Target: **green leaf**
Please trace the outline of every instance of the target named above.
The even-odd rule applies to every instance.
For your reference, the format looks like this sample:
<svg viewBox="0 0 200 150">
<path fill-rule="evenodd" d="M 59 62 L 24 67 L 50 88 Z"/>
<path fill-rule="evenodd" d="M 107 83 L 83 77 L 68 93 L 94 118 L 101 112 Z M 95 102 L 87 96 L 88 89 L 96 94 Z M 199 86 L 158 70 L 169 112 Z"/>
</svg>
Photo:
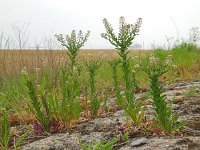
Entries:
<svg viewBox="0 0 200 150">
<path fill-rule="evenodd" d="M 20 146 L 22 142 L 23 142 L 30 132 L 30 130 L 26 132 L 25 132 L 15 144 L 15 146 L 16 148 Z"/>
<path fill-rule="evenodd" d="M 113 146 L 119 139 L 117 138 L 115 138 L 109 141 L 105 144 L 102 146 L 102 150 L 111 150 Z"/>
</svg>

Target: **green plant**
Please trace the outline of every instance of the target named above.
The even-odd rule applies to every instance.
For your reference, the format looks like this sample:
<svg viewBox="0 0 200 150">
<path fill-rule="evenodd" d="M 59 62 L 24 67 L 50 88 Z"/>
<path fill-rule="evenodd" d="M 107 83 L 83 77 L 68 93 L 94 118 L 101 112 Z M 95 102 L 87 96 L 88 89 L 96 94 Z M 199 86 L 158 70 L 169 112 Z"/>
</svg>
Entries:
<svg viewBox="0 0 200 150">
<path fill-rule="evenodd" d="M 65 39 L 63 34 L 56 35 L 57 39 L 61 44 L 63 46 L 67 48 L 68 49 L 67 53 L 69 57 L 70 61 L 70 68 L 71 69 L 67 70 L 62 66 L 61 68 L 60 75 L 61 95 L 62 99 L 60 103 L 54 101 L 54 106 L 58 106 L 53 108 L 55 108 L 59 110 L 59 115 L 62 119 L 65 125 L 69 125 L 71 121 L 77 119 L 79 116 L 81 111 L 80 98 L 81 83 L 80 80 L 80 70 L 77 69 L 79 69 L 76 65 L 78 52 L 80 48 L 84 45 L 88 38 L 90 34 L 89 30 L 84 36 L 81 30 L 79 31 L 78 35 L 76 35 L 76 31 L 74 29 L 71 34 L 72 35 L 66 35 Z"/>
<path fill-rule="evenodd" d="M 7 150 L 9 146 L 9 142 L 10 136 L 9 134 L 10 126 L 9 126 L 6 112 L 4 110 L 2 117 L 1 116 L 1 121 L 0 136 L 0 147 L 5 150 Z"/>
<path fill-rule="evenodd" d="M 200 51 L 196 44 L 188 42 L 183 42 L 181 43 L 172 49 L 172 53 L 174 60 L 173 58 L 174 65 L 175 63 L 177 67 L 176 70 L 177 77 L 175 77 L 182 80 L 185 79 L 191 79 L 197 71 L 194 72 L 193 67 L 198 65 L 200 61 Z M 188 59 L 185 59 L 186 58 Z"/>
<path fill-rule="evenodd" d="M 21 71 L 19 77 L 10 76 L 10 75 L 5 79 L 1 88 L 0 97 L 0 106 L 6 108 L 7 110 L 11 109 L 16 111 L 20 111 L 25 108 L 27 107 L 25 102 L 24 99 L 26 96 L 27 98 L 27 88 L 25 84 L 24 85 L 25 81 L 24 77 L 23 72 L 24 71 Z M 27 68 L 23 68 L 24 70 Z M 21 106 L 23 107 L 19 107 L 19 105 Z"/>
<path fill-rule="evenodd" d="M 11 146 L 15 146 L 14 147 L 16 150 L 21 144 L 27 136 L 29 132 L 30 131 L 25 132 L 16 142 L 15 139 L 15 138 L 10 135 L 10 132 L 11 128 L 8 122 L 8 116 L 6 111 L 4 109 L 3 114 L 1 118 L 0 125 L 0 149 L 4 150 L 8 150 Z"/>
<path fill-rule="evenodd" d="M 123 103 L 123 99 L 120 93 L 121 92 L 121 88 L 119 86 L 119 81 L 117 72 L 117 68 L 120 62 L 119 60 L 115 59 L 111 60 L 108 61 L 108 62 L 110 65 L 112 69 L 112 79 L 113 77 L 115 95 L 116 96 L 115 101 L 119 106 L 122 106 L 124 102 Z"/>
<path fill-rule="evenodd" d="M 102 95 L 103 93 L 103 102 L 102 107 L 104 110 L 108 102 L 108 88 L 107 88 L 103 91 Z"/>
<path fill-rule="evenodd" d="M 47 132 L 51 132 L 51 125 L 50 127 L 51 122 L 54 117 L 54 115 L 52 109 L 54 105 L 51 102 L 54 97 L 52 96 L 54 93 L 51 88 L 50 77 L 49 71 L 45 68 L 42 73 L 40 78 L 41 78 L 40 82 L 38 81 L 39 83 L 36 87 L 35 82 L 35 78 L 31 77 L 30 76 L 26 71 L 23 72 L 24 78 L 26 81 L 25 83 L 27 87 L 28 91 L 28 95 L 30 99 L 31 105 L 30 103 L 29 108 L 36 116 L 37 120 L 39 123 L 40 124 L 36 123 L 34 125 L 35 130 L 37 130 L 41 128 L 41 132 L 44 130 Z"/>
<path fill-rule="evenodd" d="M 167 56 L 171 54 L 171 51 L 167 51 L 162 49 L 157 49 L 153 51 L 153 54 L 157 57 L 162 61 L 164 61 Z"/>
<path fill-rule="evenodd" d="M 47 66 L 43 66 L 46 68 L 43 69 L 41 75 L 40 76 L 41 80 L 40 78 L 40 83 L 38 88 L 38 92 L 42 95 L 44 95 L 46 93 L 50 93 L 51 91 L 51 81 L 50 74 L 47 68 L 46 67 Z"/>
<path fill-rule="evenodd" d="M 129 133 L 127 132 L 125 132 L 121 137 L 121 141 L 124 142 L 128 141 L 129 137 Z"/>
<path fill-rule="evenodd" d="M 59 130 L 61 125 L 60 120 L 59 122 L 60 116 L 58 115 L 60 112 L 60 110 L 58 106 L 58 95 L 56 89 L 52 89 L 49 71 L 45 68 L 42 72 L 41 75 L 40 80 L 36 82 L 35 78 L 30 76 L 27 72 L 24 72 L 23 74 L 26 81 L 25 83 L 27 87 L 28 91 L 28 95 L 30 99 L 30 103 L 27 102 L 29 106 L 29 110 L 35 115 L 38 122 L 34 123 L 33 127 L 36 133 L 40 134 L 44 132 L 44 131 L 49 132 L 54 132 Z M 35 83 L 38 83 L 37 87 Z"/>
<path fill-rule="evenodd" d="M 30 131 L 25 132 L 22 136 L 21 134 L 21 136 L 16 142 L 14 138 L 14 149 L 18 149 L 16 148 L 20 147 L 21 144 L 25 139 L 28 135 Z"/>
<path fill-rule="evenodd" d="M 178 65 L 182 65 L 186 68 L 188 68 L 192 66 L 192 64 L 194 64 L 199 61 L 200 52 L 195 44 L 190 43 L 186 42 L 182 42 L 182 43 L 178 45 L 174 48 L 172 50 L 172 54 L 174 59 L 173 60 L 175 64 L 176 64 L 178 68 L 180 66 Z M 188 59 L 185 59 L 186 58 Z"/>
<path fill-rule="evenodd" d="M 79 144 L 82 149 L 85 150 L 111 150 L 113 146 L 118 140 L 119 139 L 115 138 L 107 142 L 105 142 L 101 141 L 94 145 L 91 143 L 87 146 L 82 143 L 80 139 L 79 142 Z"/>
<path fill-rule="evenodd" d="M 87 80 L 84 80 L 84 99 L 85 103 L 84 101 L 85 109 L 88 110 L 88 90 L 89 86 Z"/>
<path fill-rule="evenodd" d="M 31 100 L 31 104 L 30 108 L 36 116 L 37 119 L 45 131 L 49 132 L 50 131 L 49 124 L 49 123 L 52 118 L 52 117 L 47 100 L 47 95 L 46 93 L 41 95 L 41 101 L 42 101 L 41 103 L 37 94 L 36 88 L 34 84 L 34 80 L 29 78 L 28 77 L 26 84 L 28 89 L 28 93 Z M 32 107 L 34 108 L 31 108 Z"/>
<path fill-rule="evenodd" d="M 172 56 L 168 56 L 164 61 L 159 60 L 159 59 L 152 55 L 151 57 L 144 59 L 142 63 L 140 64 L 142 69 L 148 76 L 150 81 L 150 86 L 149 84 L 150 89 L 150 93 L 153 100 L 153 104 L 156 112 L 157 121 L 158 120 L 161 126 L 164 130 L 165 132 L 170 133 L 179 129 L 183 127 L 184 125 L 184 123 L 182 122 L 178 122 L 179 117 L 177 114 L 173 113 L 172 108 L 168 105 L 166 101 L 166 96 L 162 93 L 164 93 L 162 84 L 161 83 L 160 78 L 162 75 L 170 70 L 172 66 Z"/>
<path fill-rule="evenodd" d="M 77 57 L 78 51 L 84 44 L 87 40 L 90 34 L 90 31 L 87 31 L 87 32 L 84 36 L 81 30 L 79 32 L 77 36 L 76 37 L 76 32 L 74 29 L 71 34 L 71 37 L 70 35 L 66 35 L 65 39 L 63 34 L 56 35 L 57 40 L 61 43 L 61 45 L 67 48 L 68 49 L 68 53 L 67 53 L 71 62 L 71 68 L 73 71 L 73 68 L 75 65 Z"/>
<path fill-rule="evenodd" d="M 63 122 L 66 126 L 69 126 L 71 121 L 76 119 L 79 118 L 79 117 L 81 110 L 80 100 L 81 84 L 79 75 L 78 70 L 74 68 L 73 74 L 72 74 L 64 69 L 62 67 L 61 70 L 60 75 L 61 93 L 61 102 L 56 104 L 57 107 L 58 105 L 59 115 Z"/>
<path fill-rule="evenodd" d="M 187 97 L 192 97 L 197 95 L 198 94 L 197 90 L 198 92 L 200 89 L 197 87 L 193 86 L 191 87 L 186 91 L 182 94 Z"/>
<path fill-rule="evenodd" d="M 91 102 L 90 106 L 91 110 L 91 114 L 94 116 L 97 116 L 98 115 L 98 111 L 100 107 L 100 99 L 99 99 L 97 91 L 95 85 L 95 78 L 96 72 L 100 65 L 100 62 L 98 61 L 88 61 L 86 64 L 89 75 L 89 83 L 91 95 Z"/>
<path fill-rule="evenodd" d="M 134 93 L 135 87 L 135 75 L 131 68 L 131 59 L 128 55 L 130 51 L 128 51 L 129 46 L 131 45 L 133 40 L 138 33 L 141 26 L 142 20 L 140 17 L 135 24 L 136 25 L 128 24 L 126 23 L 124 17 L 120 17 L 119 26 L 119 31 L 118 38 L 114 33 L 114 31 L 107 19 L 103 19 L 103 23 L 105 27 L 106 31 L 106 33 L 102 33 L 102 38 L 104 38 L 109 41 L 112 45 L 114 45 L 117 50 L 120 57 L 120 62 L 123 72 L 123 77 L 125 84 L 125 104 L 123 104 L 123 108 L 128 115 L 132 120 L 135 125 L 137 125 L 141 122 L 142 122 L 144 114 L 144 109 L 142 109 L 142 107 L 141 102 L 135 101 Z M 120 98 L 118 91 L 116 92 L 117 96 L 117 101 L 122 101 L 118 99 Z M 115 77 L 114 82 L 116 82 L 115 71 L 114 69 L 113 73 L 114 73 L 113 77 Z M 117 87 L 117 83 L 115 86 Z M 118 87 L 117 90 L 119 90 Z"/>
</svg>

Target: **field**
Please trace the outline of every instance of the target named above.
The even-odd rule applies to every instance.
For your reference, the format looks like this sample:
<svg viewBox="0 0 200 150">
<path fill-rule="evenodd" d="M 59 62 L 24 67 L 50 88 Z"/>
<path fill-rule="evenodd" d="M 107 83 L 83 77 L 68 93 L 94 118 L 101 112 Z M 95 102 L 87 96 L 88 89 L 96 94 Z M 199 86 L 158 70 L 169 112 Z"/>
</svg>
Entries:
<svg viewBox="0 0 200 150">
<path fill-rule="evenodd" d="M 69 69 L 70 61 L 66 50 L 54 50 L 50 51 L 40 50 L 0 50 L 0 60 L 1 64 L 0 69 L 1 74 L 0 79 L 1 86 L 0 105 L 2 109 L 2 120 L 4 117 L 4 111 L 7 110 L 8 123 L 11 129 L 9 138 L 19 139 L 20 136 L 24 138 L 22 144 L 24 149 L 32 149 L 36 145 L 42 144 L 37 139 L 43 138 L 46 146 L 45 149 L 52 147 L 51 138 L 51 134 L 65 135 L 65 132 L 69 132 L 71 135 L 76 137 L 75 133 L 87 132 L 83 126 L 88 126 L 88 129 L 96 136 L 102 132 L 109 132 L 113 130 L 118 130 L 123 127 L 123 131 L 115 131 L 113 137 L 120 137 L 120 140 L 114 146 L 115 149 L 129 146 L 126 142 L 131 140 L 134 137 L 147 137 L 154 135 L 165 137 L 170 134 L 178 137 L 182 134 L 191 141 L 191 137 L 197 137 L 197 142 L 199 135 L 198 118 L 199 112 L 196 107 L 190 109 L 185 102 L 189 102 L 192 107 L 194 102 L 199 108 L 200 70 L 200 50 L 194 46 L 192 50 L 185 46 L 180 46 L 168 51 L 159 49 L 148 51 L 132 50 L 129 54 L 131 67 L 135 75 L 135 93 L 139 99 L 146 108 L 146 117 L 153 115 L 148 113 L 150 105 L 149 104 L 150 93 L 148 76 L 139 68 L 135 68 L 136 62 L 136 58 L 142 59 L 153 55 L 158 57 L 161 62 L 170 54 L 173 58 L 173 63 L 176 67 L 162 75 L 161 80 L 162 85 L 166 85 L 165 90 L 168 100 L 175 104 L 179 104 L 179 107 L 188 107 L 192 113 L 189 118 L 190 122 L 193 122 L 193 126 L 189 125 L 175 133 L 166 132 L 160 128 L 154 127 L 155 122 L 152 120 L 143 120 L 138 127 L 134 122 L 130 127 L 130 120 L 127 123 L 121 114 L 116 117 L 116 114 L 121 113 L 124 108 L 120 103 L 113 99 L 117 98 L 116 88 L 120 88 L 121 92 L 126 91 L 126 85 L 123 80 L 123 71 L 118 64 L 117 68 L 118 74 L 117 80 L 118 86 L 113 81 L 113 69 L 109 63 L 120 59 L 117 50 L 79 50 L 77 58 L 78 77 L 74 72 L 73 75 L 68 74 L 69 78 L 64 79 L 62 75 L 67 74 L 63 69 Z M 60 101 L 63 106 L 65 101 L 59 100 L 64 96 L 71 101 L 76 99 L 73 103 L 68 102 L 72 109 L 66 107 L 62 108 L 56 108 L 59 104 L 54 101 Z M 120 120 L 117 126 L 115 121 L 111 124 L 115 125 L 111 128 L 109 118 Z M 93 68 L 98 64 L 99 66 L 94 70 L 95 74 L 91 74 L 92 67 L 88 70 L 90 64 L 93 64 Z M 83 136 L 78 135 L 83 139 L 84 136 L 98 142 L 98 138 L 87 136 L 84 133 Z M 72 91 L 80 88 L 80 94 L 77 101 L 76 92 Z M 102 129 L 94 129 L 93 126 L 89 127 L 92 122 Z M 183 118 L 188 116 L 182 115 L 179 108 L 175 111 Z M 56 109 L 61 109 L 60 111 L 66 115 L 56 114 Z M 170 95 L 170 90 L 181 94 Z M 37 113 L 47 113 L 41 121 L 42 115 Z M 26 146 L 27 142 L 33 142 L 33 145 Z M 64 90 L 72 93 L 66 96 Z M 61 82 L 68 82 L 66 87 Z M 73 137 L 62 137 L 67 140 Z M 100 123 L 102 118 L 106 124 Z M 73 82 L 79 80 L 78 85 Z M 94 100 L 96 100 L 95 104 L 90 103 Z M 48 122 L 45 129 L 45 120 Z M 110 140 L 112 135 L 107 135 Z M 192 131 L 186 131 L 189 127 Z M 2 121 L 1 125 L 4 126 L 5 124 Z M 99 102 L 99 106 L 94 105 Z M 146 145 L 152 147 L 152 144 Z M 81 109 L 77 109 L 80 105 Z M 105 139 L 100 135 L 101 138 Z"/>
<path fill-rule="evenodd" d="M 55 37 L 67 50 L 0 50 L 0 148 L 4 150 L 11 149 L 72 149 L 77 150 L 81 148 L 85 150 L 138 149 L 152 149 L 156 148 L 161 149 L 194 149 L 200 147 L 200 117 L 200 49 L 197 44 L 190 42 L 183 42 L 179 43 L 170 50 L 159 49 L 151 50 L 128 50 L 141 25 L 140 17 L 134 26 L 126 25 L 122 16 L 120 19 L 120 33 L 116 39 L 111 26 L 105 18 L 103 22 L 107 32 L 101 35 L 117 48 L 114 50 L 81 50 L 81 48 L 89 36 L 89 32 L 84 35 L 80 31 L 76 38 L 76 31 L 72 31 L 71 35 L 64 39 L 62 34 Z"/>
<path fill-rule="evenodd" d="M 2 77 L 9 74 L 16 74 L 24 67 L 25 67 L 30 71 L 34 71 L 36 67 L 37 68 L 41 68 L 43 66 L 43 62 L 47 63 L 49 69 L 52 68 L 56 67 L 59 62 L 63 59 L 67 62 L 67 58 L 66 50 L 16 50 L 0 50 L 0 60 L 1 64 L 0 68 L 1 72 L 1 77 Z M 88 58 L 97 59 L 103 55 L 103 57 L 108 58 L 115 58 L 117 50 L 111 50 L 113 49 L 105 50 L 99 50 L 91 49 L 93 50 L 82 49 L 84 50 L 80 50 L 79 55 L 80 60 L 81 58 L 88 59 Z M 148 51 L 144 51 L 142 52 L 138 50 L 132 50 L 131 54 L 140 56 L 141 55 L 145 55 L 152 52 Z"/>
<path fill-rule="evenodd" d="M 42 71 L 44 68 L 44 63 L 46 64 L 45 68 L 46 67 L 50 73 L 52 78 L 56 78 L 58 75 L 60 63 L 68 63 L 67 53 L 66 50 L 21 50 L 23 51 L 17 50 L 0 50 L 0 63 L 1 61 L 0 70 L 0 83 L 3 84 L 3 80 L 7 80 L 7 78 L 13 78 L 14 75 L 14 81 L 18 76 L 19 78 L 20 71 L 25 67 L 30 74 L 34 73 L 36 70 L 36 68 L 40 68 Z M 116 53 L 118 51 L 109 49 L 110 50 L 94 50 L 96 49 L 90 50 L 85 49 L 80 51 L 78 54 L 78 63 L 82 65 L 85 63 L 85 60 L 94 60 L 99 59 L 102 63 L 102 64 L 96 76 L 100 76 L 97 82 L 106 82 L 109 86 L 111 83 L 111 69 L 106 61 L 110 59 L 119 58 Z M 140 56 L 148 55 L 153 52 L 145 50 L 147 51 L 132 50 L 130 54 L 132 57 L 136 56 Z M 101 88 L 101 85 L 97 86 Z"/>
<path fill-rule="evenodd" d="M 200 23 L 198 16 L 200 1 L 135 1 L 131 0 L 119 1 L 94 1 L 90 0 L 82 1 L 75 0 L 71 1 L 57 0 L 45 1 L 35 0 L 0 0 L 0 114 L 0 150 L 200 150 Z"/>
</svg>

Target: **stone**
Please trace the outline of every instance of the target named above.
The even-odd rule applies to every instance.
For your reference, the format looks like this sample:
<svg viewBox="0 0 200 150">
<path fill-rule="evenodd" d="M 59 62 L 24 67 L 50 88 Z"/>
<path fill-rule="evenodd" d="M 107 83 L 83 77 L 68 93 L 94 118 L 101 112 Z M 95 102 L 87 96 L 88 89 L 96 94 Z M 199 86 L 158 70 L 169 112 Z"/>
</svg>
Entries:
<svg viewBox="0 0 200 150">
<path fill-rule="evenodd" d="M 175 96 L 173 100 L 173 104 L 182 104 L 183 102 L 183 96 Z"/>
<path fill-rule="evenodd" d="M 177 87 L 175 87 L 174 90 L 181 90 L 186 88 L 187 87 L 179 86 Z"/>
<path fill-rule="evenodd" d="M 186 82 L 181 82 L 183 83 L 179 83 L 178 86 L 185 86 L 189 84 Z"/>
<path fill-rule="evenodd" d="M 131 143 L 131 147 L 138 147 L 147 143 L 147 139 L 146 138 L 143 138 L 136 140 Z"/>
<path fill-rule="evenodd" d="M 200 144 L 195 143 L 191 143 L 189 144 L 188 145 L 188 149 L 191 150 L 200 150 Z"/>
<path fill-rule="evenodd" d="M 115 144 L 114 149 L 117 150 L 143 150 L 150 149 L 157 150 L 161 149 L 168 150 L 177 150 L 182 149 L 180 150 L 192 149 L 190 150 L 200 149 L 200 125 L 200 96 L 199 92 L 195 97 L 184 97 L 184 92 L 186 92 L 190 87 L 194 87 L 200 89 L 200 82 L 190 83 L 183 83 L 181 88 L 177 88 L 181 85 L 177 84 L 172 84 L 166 87 L 166 91 L 165 93 L 167 97 L 166 101 L 170 103 L 172 102 L 171 106 L 174 112 L 179 113 L 180 117 L 178 121 L 184 121 L 188 122 L 187 126 L 181 129 L 181 135 L 183 132 L 183 135 L 158 137 L 156 136 L 148 136 L 148 138 L 143 138 L 147 135 L 131 136 L 127 142 L 122 145 L 120 142 Z M 126 120 L 125 114 L 123 110 L 119 109 L 108 115 L 108 116 L 96 118 L 87 122 L 79 124 L 75 131 L 67 133 L 61 133 L 53 134 L 46 138 L 35 141 L 29 143 L 25 142 L 21 148 L 23 150 L 55 150 L 80 150 L 80 146 L 78 144 L 78 139 L 82 140 L 85 145 L 91 142 L 94 144 L 100 141 L 107 141 L 117 136 L 125 130 L 125 126 Z M 145 109 L 145 120 L 151 120 L 155 117 L 155 111 L 151 102 L 146 96 L 142 103 L 146 104 Z M 114 98 L 108 100 L 108 102 L 115 106 Z M 140 98 L 143 96 L 139 93 L 136 98 Z"/>
<path fill-rule="evenodd" d="M 178 96 L 182 95 L 183 91 L 179 91 L 174 94 L 177 96 Z"/>
<path fill-rule="evenodd" d="M 198 88 L 196 88 L 195 91 L 196 93 L 200 93 L 200 89 Z"/>
</svg>

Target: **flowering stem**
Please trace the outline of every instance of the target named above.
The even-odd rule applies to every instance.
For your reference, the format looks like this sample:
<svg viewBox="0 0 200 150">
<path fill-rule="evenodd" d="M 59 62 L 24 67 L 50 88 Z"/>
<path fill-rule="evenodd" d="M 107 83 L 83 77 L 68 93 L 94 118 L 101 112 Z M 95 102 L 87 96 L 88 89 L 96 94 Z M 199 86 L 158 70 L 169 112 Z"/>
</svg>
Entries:
<svg viewBox="0 0 200 150">
<path fill-rule="evenodd" d="M 172 108 L 168 105 L 166 101 L 166 96 L 162 93 L 164 93 L 163 88 L 160 81 L 160 77 L 165 73 L 169 71 L 172 63 L 171 56 L 168 56 L 165 61 L 161 61 L 161 60 L 154 56 L 152 56 L 148 58 L 141 64 L 142 69 L 148 76 L 150 80 L 150 84 L 149 86 L 151 90 L 150 91 L 153 100 L 153 104 L 157 115 L 156 116 L 161 126 L 167 133 L 172 133 L 170 132 L 175 131 L 183 127 L 184 125 L 184 123 L 183 122 L 179 122 L 177 121 L 179 117 L 178 115 L 173 113 Z"/>
<path fill-rule="evenodd" d="M 102 34 L 102 37 L 109 41 L 111 44 L 115 46 L 118 51 L 119 56 L 121 57 L 120 61 L 124 76 L 123 76 L 125 84 L 125 102 L 122 106 L 125 111 L 131 118 L 135 125 L 137 125 L 141 122 L 143 117 L 143 113 L 139 114 L 139 112 L 141 109 L 141 104 L 137 102 L 135 102 L 134 91 L 135 87 L 134 86 L 134 77 L 130 67 L 130 58 L 128 55 L 129 51 L 128 50 L 129 47 L 132 43 L 132 41 L 135 37 L 139 31 L 140 25 L 141 27 L 142 20 L 143 19 L 139 18 L 135 25 L 130 24 L 126 24 L 124 17 L 120 17 L 119 28 L 119 32 L 118 36 L 119 37 L 115 36 L 113 29 L 107 19 L 103 19 L 103 22 L 107 32 Z M 116 91 L 117 100 L 120 96 L 118 95 L 119 91 Z M 117 77 L 113 76 L 115 82 L 116 78 Z M 115 84 L 115 86 L 119 86 L 116 83 Z M 115 73 L 115 70 L 113 70 L 113 73 Z M 118 90 L 120 89 L 118 88 L 115 89 Z"/>
</svg>

